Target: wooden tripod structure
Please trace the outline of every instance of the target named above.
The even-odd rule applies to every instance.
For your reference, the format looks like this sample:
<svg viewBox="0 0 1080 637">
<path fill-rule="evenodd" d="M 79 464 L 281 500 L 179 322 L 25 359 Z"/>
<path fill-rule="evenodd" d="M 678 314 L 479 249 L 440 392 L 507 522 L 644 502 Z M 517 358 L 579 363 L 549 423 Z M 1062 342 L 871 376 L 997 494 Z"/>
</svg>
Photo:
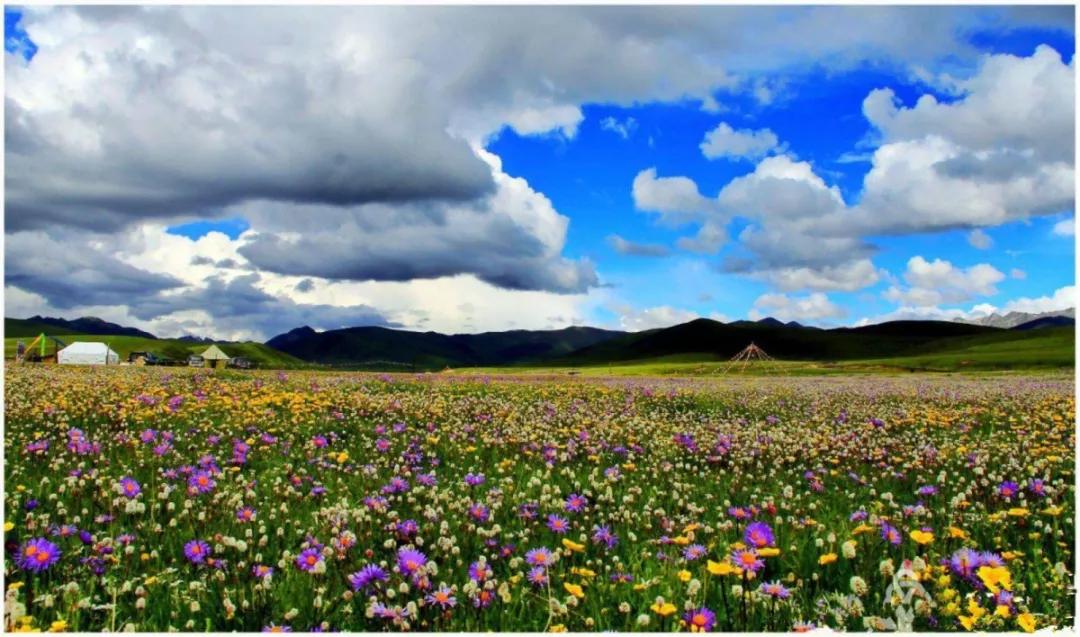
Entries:
<svg viewBox="0 0 1080 637">
<path fill-rule="evenodd" d="M 733 366 L 741 364 L 740 371 L 744 371 L 750 363 L 759 363 L 768 365 L 771 371 L 779 371 L 779 367 L 776 364 L 775 360 L 762 349 L 753 342 L 732 357 L 726 367 L 723 369 L 722 374 L 726 374 Z"/>
</svg>

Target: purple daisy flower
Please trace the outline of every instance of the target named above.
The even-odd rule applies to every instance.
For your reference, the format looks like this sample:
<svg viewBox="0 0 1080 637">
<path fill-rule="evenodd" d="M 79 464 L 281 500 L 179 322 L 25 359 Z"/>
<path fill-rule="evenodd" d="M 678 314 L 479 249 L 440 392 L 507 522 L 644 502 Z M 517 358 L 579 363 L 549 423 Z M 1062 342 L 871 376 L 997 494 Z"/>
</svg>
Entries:
<svg viewBox="0 0 1080 637">
<path fill-rule="evenodd" d="M 377 565 L 373 564 L 369 564 L 359 571 L 354 573 L 349 576 L 349 581 L 354 591 L 358 592 L 363 589 L 371 588 L 378 582 L 385 582 L 388 578 L 386 571 Z"/>
<path fill-rule="evenodd" d="M 689 561 L 693 561 L 699 559 L 707 554 L 707 549 L 702 545 L 698 544 L 694 544 L 687 547 L 686 548 L 683 553 L 685 558 Z"/>
<path fill-rule="evenodd" d="M 733 552 L 732 557 L 732 561 L 737 567 L 750 572 L 756 572 L 764 567 L 764 561 L 760 559 L 756 551 L 752 549 L 746 550 L 740 549 Z"/>
<path fill-rule="evenodd" d="M 469 516 L 476 522 L 480 524 L 486 523 L 490 516 L 490 510 L 484 505 L 480 503 L 474 503 L 469 508 Z"/>
<path fill-rule="evenodd" d="M 564 518 L 556 514 L 550 514 L 547 519 L 546 526 L 552 531 L 558 534 L 565 534 L 569 528 L 569 522 Z"/>
<path fill-rule="evenodd" d="M 611 530 L 608 525 L 594 527 L 594 532 L 592 538 L 595 543 L 604 544 L 608 549 L 613 548 L 618 542 L 618 538 Z"/>
<path fill-rule="evenodd" d="M 207 557 L 211 556 L 211 550 L 208 544 L 201 540 L 192 540 L 185 544 L 184 549 L 185 556 L 192 564 L 203 564 Z"/>
<path fill-rule="evenodd" d="M 236 518 L 241 522 L 250 522 L 254 520 L 256 515 L 256 510 L 249 506 L 244 506 L 236 511 Z"/>
<path fill-rule="evenodd" d="M 902 540 L 902 534 L 894 527 L 886 522 L 881 524 L 881 538 L 895 546 L 900 544 Z"/>
<path fill-rule="evenodd" d="M 964 578 L 972 578 L 977 569 L 983 565 L 982 557 L 978 552 L 966 547 L 955 551 L 948 561 L 948 565 L 954 574 Z"/>
<path fill-rule="evenodd" d="M 584 510 L 588 504 L 588 500 L 584 496 L 577 494 L 570 494 L 565 501 L 565 509 L 569 512 L 578 513 Z"/>
<path fill-rule="evenodd" d="M 120 480 L 119 485 L 121 493 L 130 499 L 137 497 L 141 492 L 141 487 L 135 479 L 129 476 L 126 476 Z"/>
<path fill-rule="evenodd" d="M 704 606 L 696 609 L 692 609 L 683 614 L 683 621 L 691 632 L 710 632 L 716 624 L 716 616 L 714 612 Z"/>
<path fill-rule="evenodd" d="M 26 541 L 20 548 L 16 563 L 20 568 L 37 573 L 45 571 L 59 560 L 61 552 L 57 545 L 44 538 L 36 538 Z"/>
<path fill-rule="evenodd" d="M 790 595 L 790 591 L 778 581 L 775 581 L 770 583 L 763 583 L 759 589 L 761 593 L 775 599 L 787 599 Z"/>
<path fill-rule="evenodd" d="M 304 571 L 308 572 L 313 571 L 316 567 L 323 559 L 321 552 L 317 549 L 313 548 L 309 548 L 302 551 L 297 557 L 295 561 L 297 567 Z"/>
<path fill-rule="evenodd" d="M 535 586 L 542 587 L 547 585 L 549 580 L 546 569 L 541 566 L 534 566 L 528 573 L 526 577 L 529 582 Z"/>
<path fill-rule="evenodd" d="M 771 528 L 767 523 L 758 521 L 748 525 L 744 533 L 744 541 L 749 545 L 757 549 L 775 546 L 775 537 Z"/>
<path fill-rule="evenodd" d="M 402 573 L 415 576 L 427 563 L 427 557 L 421 552 L 414 549 L 406 548 L 401 548 L 398 553 L 397 560 L 398 566 Z"/>
<path fill-rule="evenodd" d="M 272 567 L 266 565 L 260 564 L 255 564 L 252 568 L 252 572 L 253 576 L 259 579 L 264 579 L 271 576 L 274 570 Z"/>
<path fill-rule="evenodd" d="M 443 585 L 425 597 L 426 601 L 430 604 L 437 605 L 443 609 L 447 609 L 456 605 L 456 600 L 451 589 Z"/>
<path fill-rule="evenodd" d="M 541 547 L 540 548 L 532 549 L 526 552 L 525 558 L 527 563 L 532 566 L 543 567 L 545 568 L 553 562 L 553 554 L 547 547 Z"/>
<path fill-rule="evenodd" d="M 188 481 L 189 490 L 193 493 L 198 494 L 204 494 L 210 492 L 216 485 L 211 473 L 205 470 L 199 470 L 192 474 Z"/>
<path fill-rule="evenodd" d="M 1005 498 L 1013 498 L 1020 490 L 1018 483 L 1011 481 L 1003 481 L 998 487 L 998 491 L 999 495 Z"/>
<path fill-rule="evenodd" d="M 468 572 L 470 579 L 477 583 L 482 583 L 493 576 L 493 571 L 486 562 L 475 561 L 470 566 Z"/>
</svg>

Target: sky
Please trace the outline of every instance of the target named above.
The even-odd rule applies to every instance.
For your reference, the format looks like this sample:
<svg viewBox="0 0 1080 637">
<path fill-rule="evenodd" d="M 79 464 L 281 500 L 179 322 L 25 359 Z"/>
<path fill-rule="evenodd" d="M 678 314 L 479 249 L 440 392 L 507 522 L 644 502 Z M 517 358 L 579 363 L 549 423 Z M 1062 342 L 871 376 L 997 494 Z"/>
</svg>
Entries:
<svg viewBox="0 0 1080 637">
<path fill-rule="evenodd" d="M 1073 6 L 475 7 L 47 7 L 5 8 L 5 315 L 99 316 L 163 335 L 263 340 L 304 324 L 320 329 L 367 325 L 456 333 L 589 325 L 635 331 L 706 317 L 724 321 L 772 317 L 830 328 L 908 318 L 967 319 L 1011 311 L 1044 312 L 1075 306 L 1075 127 Z"/>
</svg>

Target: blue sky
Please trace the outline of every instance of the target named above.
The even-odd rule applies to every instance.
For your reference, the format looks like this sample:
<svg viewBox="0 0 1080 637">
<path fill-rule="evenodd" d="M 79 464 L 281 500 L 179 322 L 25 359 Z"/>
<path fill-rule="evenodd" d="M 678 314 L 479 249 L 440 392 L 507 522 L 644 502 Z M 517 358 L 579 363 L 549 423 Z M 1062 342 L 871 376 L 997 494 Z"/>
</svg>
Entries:
<svg viewBox="0 0 1080 637">
<path fill-rule="evenodd" d="M 590 324 L 640 330 L 704 316 L 729 320 L 770 316 L 827 326 L 912 317 L 971 318 L 985 312 L 1055 308 L 1075 292 L 1073 227 L 1074 45 L 1071 7 L 991 7 L 560 8 L 296 9 L 179 8 L 160 11 L 9 7 L 4 9 L 9 101 L 8 241 L 44 229 L 69 251 L 67 269 L 94 283 L 92 293 L 57 285 L 34 259 L 9 250 L 6 300 L 24 312 L 93 313 L 159 331 L 214 331 L 239 336 L 267 336 L 301 321 L 325 328 L 364 323 L 453 331 Z M 199 304 L 208 290 L 220 288 L 249 303 L 221 316 Z M 422 36 L 402 29 L 419 10 L 442 26 Z M 291 38 L 283 50 L 250 36 L 249 23 Z M 558 55 L 533 55 L 563 36 Z M 187 57 L 212 40 L 215 56 Z M 125 247 L 115 255 L 98 252 L 109 242 Z"/>
</svg>

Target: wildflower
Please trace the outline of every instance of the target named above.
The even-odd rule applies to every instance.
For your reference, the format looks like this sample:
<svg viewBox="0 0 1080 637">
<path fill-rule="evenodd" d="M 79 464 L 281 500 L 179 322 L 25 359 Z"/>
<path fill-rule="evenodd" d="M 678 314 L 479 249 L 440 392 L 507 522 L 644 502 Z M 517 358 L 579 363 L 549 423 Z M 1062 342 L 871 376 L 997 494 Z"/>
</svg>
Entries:
<svg viewBox="0 0 1080 637">
<path fill-rule="evenodd" d="M 480 503 L 473 503 L 469 509 L 469 516 L 476 522 L 480 524 L 486 523 L 490 516 L 490 511 L 487 507 Z"/>
<path fill-rule="evenodd" d="M 775 546 L 775 539 L 774 534 L 771 528 L 767 523 L 761 522 L 755 522 L 748 525 L 744 533 L 744 541 L 750 546 L 756 549 Z"/>
<path fill-rule="evenodd" d="M 998 494 L 1005 498 L 1013 498 L 1019 491 L 1019 486 L 1016 482 L 1010 481 L 1003 481 L 998 487 Z"/>
<path fill-rule="evenodd" d="M 649 608 L 655 613 L 663 617 L 673 614 L 677 610 L 675 605 L 668 602 L 664 602 L 661 598 Z"/>
<path fill-rule="evenodd" d="M 561 542 L 564 547 L 574 552 L 583 552 L 585 548 L 585 545 L 573 541 L 567 538 L 563 538 Z"/>
<path fill-rule="evenodd" d="M 1036 627 L 1036 622 L 1034 616 L 1030 613 L 1024 613 L 1017 616 L 1016 621 L 1018 626 L 1026 632 L 1033 632 Z"/>
<path fill-rule="evenodd" d="M 977 572 L 978 577 L 991 593 L 998 593 L 999 587 L 1011 591 L 1011 575 L 1008 569 L 1002 566 L 980 566 Z"/>
<path fill-rule="evenodd" d="M 831 552 L 822 555 L 819 557 L 818 562 L 819 565 L 826 565 L 831 564 L 837 561 L 838 557 L 836 553 Z"/>
<path fill-rule="evenodd" d="M 309 548 L 304 550 L 296 557 L 295 562 L 298 568 L 304 571 L 309 572 L 313 571 L 316 567 L 323 559 L 321 552 L 314 548 Z"/>
<path fill-rule="evenodd" d="M 532 549 L 527 552 L 525 556 L 526 562 L 532 566 L 545 567 L 549 566 L 553 561 L 553 556 L 550 550 L 545 547 L 534 549 Z"/>
<path fill-rule="evenodd" d="M 569 522 L 564 518 L 555 514 L 550 514 L 547 519 L 547 527 L 552 531 L 559 534 L 565 534 L 569 528 Z"/>
<path fill-rule="evenodd" d="M 258 579 L 265 579 L 272 576 L 274 568 L 261 564 L 255 564 L 252 568 L 252 575 Z"/>
<path fill-rule="evenodd" d="M 398 566 L 402 573 L 414 576 L 427 564 L 427 557 L 421 552 L 414 549 L 403 548 L 398 551 L 397 561 Z"/>
<path fill-rule="evenodd" d="M 764 563 L 759 557 L 756 551 L 752 549 L 738 549 L 732 555 L 732 561 L 740 568 L 746 571 L 752 572 L 756 572 L 764 567 Z"/>
<path fill-rule="evenodd" d="M 207 470 L 198 470 L 188 480 L 189 491 L 195 494 L 204 494 L 209 492 L 215 487 L 216 483 L 213 479 L 212 475 Z"/>
<path fill-rule="evenodd" d="M 902 542 L 902 537 L 900 533 L 897 529 L 886 522 L 881 525 L 881 537 L 892 545 L 898 545 Z"/>
<path fill-rule="evenodd" d="M 763 583 L 759 589 L 762 594 L 777 599 L 787 599 L 790 595 L 790 591 L 779 582 L 773 582 L 771 583 Z"/>
<path fill-rule="evenodd" d="M 254 520 L 256 512 L 255 509 L 249 506 L 244 506 L 236 511 L 236 518 L 242 522 L 250 522 Z"/>
<path fill-rule="evenodd" d="M 361 590 L 371 588 L 378 582 L 384 582 L 389 578 L 384 569 L 377 565 L 369 564 L 358 571 L 349 575 L 349 582 L 353 590 L 358 592 Z"/>
<path fill-rule="evenodd" d="M 583 590 L 581 586 L 577 584 L 568 583 L 564 583 L 564 587 L 567 592 L 576 597 L 580 599 L 584 598 L 584 594 Z"/>
<path fill-rule="evenodd" d="M 731 574 L 738 569 L 728 562 L 715 562 L 711 560 L 707 560 L 707 569 L 710 574 L 720 576 Z"/>
<path fill-rule="evenodd" d="M 207 558 L 211 553 L 209 545 L 201 540 L 193 540 L 186 543 L 184 547 L 184 553 L 186 558 L 193 564 L 203 564 Z"/>
<path fill-rule="evenodd" d="M 691 632 L 710 632 L 716 624 L 716 616 L 714 612 L 704 606 L 696 609 L 692 609 L 686 612 L 683 616 L 684 623 Z"/>
<path fill-rule="evenodd" d="M 910 537 L 917 543 L 921 545 L 925 545 L 933 542 L 934 538 L 934 534 L 932 532 L 916 529 L 909 532 Z"/>
<path fill-rule="evenodd" d="M 443 585 L 430 594 L 425 599 L 430 604 L 437 604 L 440 608 L 445 609 L 452 607 L 456 605 L 456 600 L 452 593 L 452 590 Z"/>
<path fill-rule="evenodd" d="M 23 569 L 34 572 L 42 572 L 47 570 L 58 561 L 61 555 L 61 551 L 56 545 L 44 538 L 34 538 L 25 542 L 19 549 L 19 556 L 16 560 L 16 565 Z"/>
<path fill-rule="evenodd" d="M 541 566 L 536 566 L 531 569 L 526 576 L 526 579 L 532 584 L 536 586 L 542 587 L 547 585 L 549 580 L 548 579 L 547 572 L 545 568 Z"/>
<path fill-rule="evenodd" d="M 137 497 L 141 492 L 141 487 L 135 479 L 129 476 L 126 476 L 120 480 L 119 487 L 121 494 L 130 499 Z"/>
<path fill-rule="evenodd" d="M 683 553 L 686 560 L 691 561 L 699 559 L 707 554 L 707 551 L 705 547 L 699 544 L 693 544 L 684 549 Z"/>
<path fill-rule="evenodd" d="M 291 627 L 288 625 L 278 625 L 271 623 L 263 628 L 261 632 L 268 633 L 293 632 L 292 631 Z"/>
<path fill-rule="evenodd" d="M 493 571 L 485 562 L 476 561 L 471 564 L 468 571 L 469 577 L 475 582 L 482 583 L 493 576 Z"/>
<path fill-rule="evenodd" d="M 605 525 L 606 526 L 595 526 L 593 530 L 592 540 L 596 543 L 604 544 L 609 549 L 614 548 L 618 542 L 618 538 L 614 535 L 609 527 Z"/>
</svg>

